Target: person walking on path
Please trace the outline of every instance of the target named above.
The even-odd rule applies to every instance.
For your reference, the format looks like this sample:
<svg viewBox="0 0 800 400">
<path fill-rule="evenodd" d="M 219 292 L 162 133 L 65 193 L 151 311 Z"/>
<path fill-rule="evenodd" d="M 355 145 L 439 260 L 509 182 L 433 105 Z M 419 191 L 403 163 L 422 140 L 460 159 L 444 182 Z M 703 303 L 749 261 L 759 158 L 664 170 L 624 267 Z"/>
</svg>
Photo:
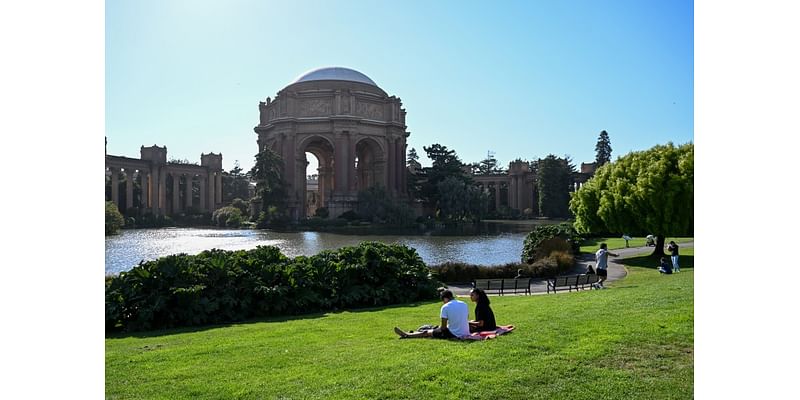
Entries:
<svg viewBox="0 0 800 400">
<path fill-rule="evenodd" d="M 673 271 L 676 273 L 680 273 L 680 269 L 678 261 L 679 257 L 679 246 L 673 241 L 669 242 L 668 250 L 671 255 L 671 259 L 673 267 Z"/>
<path fill-rule="evenodd" d="M 610 253 L 607 249 L 607 243 L 602 243 L 599 250 L 595 253 L 596 265 L 596 273 L 599 278 L 599 282 L 593 285 L 598 289 L 604 288 L 603 282 L 607 279 L 608 274 L 607 270 L 608 266 L 608 256 L 610 255 L 616 257 L 620 256 L 618 254 Z"/>
</svg>

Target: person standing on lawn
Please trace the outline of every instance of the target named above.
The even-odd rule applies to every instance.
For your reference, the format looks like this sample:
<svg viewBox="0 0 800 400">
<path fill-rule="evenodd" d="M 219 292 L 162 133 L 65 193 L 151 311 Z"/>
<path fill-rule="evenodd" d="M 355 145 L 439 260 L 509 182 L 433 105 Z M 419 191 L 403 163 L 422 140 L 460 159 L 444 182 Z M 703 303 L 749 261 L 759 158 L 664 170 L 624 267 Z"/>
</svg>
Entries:
<svg viewBox="0 0 800 400">
<path fill-rule="evenodd" d="M 440 297 L 444 303 L 440 310 L 441 324 L 438 328 L 434 329 L 425 330 L 421 332 L 405 332 L 396 326 L 393 330 L 402 338 L 426 338 L 430 337 L 443 339 L 462 338 L 470 335 L 468 319 L 469 314 L 467 304 L 454 298 L 452 291 L 448 290 L 441 291 Z"/>
<path fill-rule="evenodd" d="M 607 279 L 608 256 L 610 255 L 618 258 L 618 254 L 610 253 L 607 249 L 607 243 L 602 243 L 599 250 L 595 253 L 596 259 L 596 273 L 599 278 L 599 282 L 593 285 L 595 288 L 599 289 L 604 288 L 603 282 Z"/>
<path fill-rule="evenodd" d="M 678 261 L 679 257 L 679 247 L 674 241 L 670 241 L 669 243 L 668 250 L 669 251 L 671 255 L 671 259 L 673 266 L 673 270 L 675 273 L 679 273 L 680 269 Z"/>
</svg>

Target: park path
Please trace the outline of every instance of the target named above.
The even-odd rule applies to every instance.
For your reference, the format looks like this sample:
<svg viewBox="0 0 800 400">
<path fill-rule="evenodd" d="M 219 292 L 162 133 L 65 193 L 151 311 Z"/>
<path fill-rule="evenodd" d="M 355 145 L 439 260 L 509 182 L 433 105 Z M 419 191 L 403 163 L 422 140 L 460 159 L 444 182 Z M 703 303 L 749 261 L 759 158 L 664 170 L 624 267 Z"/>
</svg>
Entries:
<svg viewBox="0 0 800 400">
<path fill-rule="evenodd" d="M 609 257 L 608 274 L 607 282 L 612 282 L 624 278 L 627 274 L 627 270 L 619 261 L 644 253 L 652 252 L 653 247 L 634 247 L 609 250 L 618 257 Z M 588 265 L 596 265 L 593 253 L 581 253 L 577 258 L 575 267 L 566 275 L 581 274 L 587 270 Z M 537 278 L 531 281 L 531 294 L 536 295 L 547 294 L 546 280 Z M 468 285 L 448 285 L 455 295 L 460 296 L 468 296 L 472 286 Z M 681 248 L 693 248 L 693 241 L 678 243 Z M 568 290 L 562 289 L 557 293 L 568 293 Z"/>
</svg>

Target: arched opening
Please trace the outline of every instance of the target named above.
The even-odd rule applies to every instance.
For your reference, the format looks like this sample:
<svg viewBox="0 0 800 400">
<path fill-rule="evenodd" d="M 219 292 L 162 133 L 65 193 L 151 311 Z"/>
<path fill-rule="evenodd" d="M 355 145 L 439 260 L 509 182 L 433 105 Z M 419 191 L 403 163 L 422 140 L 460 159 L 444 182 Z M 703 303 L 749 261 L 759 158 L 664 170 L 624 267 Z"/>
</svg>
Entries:
<svg viewBox="0 0 800 400">
<path fill-rule="evenodd" d="M 334 170 L 333 166 L 334 154 L 334 149 L 332 144 L 327 140 L 321 137 L 315 137 L 304 144 L 302 150 L 305 163 L 302 188 L 305 195 L 303 208 L 301 207 L 303 215 L 302 216 L 307 218 L 316 215 L 327 216 L 327 204 L 331 197 L 334 181 Z"/>
<path fill-rule="evenodd" d="M 384 154 L 379 144 L 375 140 L 367 138 L 358 142 L 356 146 L 355 168 L 356 172 L 356 190 L 361 191 L 373 186 L 386 186 L 385 179 L 385 159 Z"/>
</svg>

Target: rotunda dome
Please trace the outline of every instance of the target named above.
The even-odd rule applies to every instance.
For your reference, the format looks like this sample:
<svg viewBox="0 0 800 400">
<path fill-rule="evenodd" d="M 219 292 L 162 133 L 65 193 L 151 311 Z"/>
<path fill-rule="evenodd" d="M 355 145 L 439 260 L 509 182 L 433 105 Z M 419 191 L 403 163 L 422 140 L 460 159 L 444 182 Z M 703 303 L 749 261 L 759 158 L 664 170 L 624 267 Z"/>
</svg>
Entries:
<svg viewBox="0 0 800 400">
<path fill-rule="evenodd" d="M 358 71 L 349 68 L 341 67 L 323 67 L 306 72 L 293 81 L 290 85 L 293 84 L 302 82 L 328 80 L 349 81 L 362 83 L 378 87 L 377 84 L 364 74 Z"/>
</svg>

